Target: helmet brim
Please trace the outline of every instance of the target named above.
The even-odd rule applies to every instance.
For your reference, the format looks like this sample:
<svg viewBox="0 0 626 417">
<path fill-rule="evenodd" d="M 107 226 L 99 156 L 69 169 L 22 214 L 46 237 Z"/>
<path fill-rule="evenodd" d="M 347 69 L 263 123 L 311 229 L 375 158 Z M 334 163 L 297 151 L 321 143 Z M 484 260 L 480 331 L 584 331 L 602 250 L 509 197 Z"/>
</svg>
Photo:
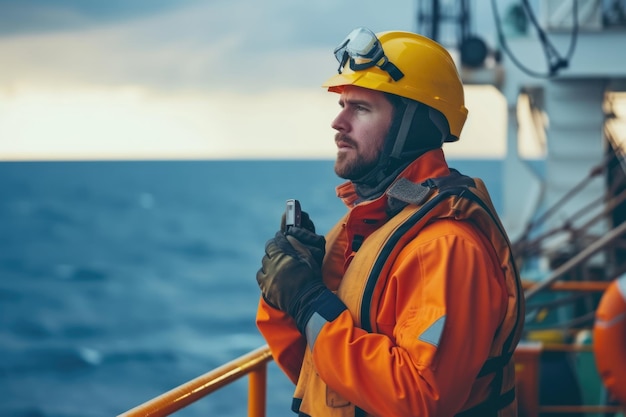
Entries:
<svg viewBox="0 0 626 417">
<path fill-rule="evenodd" d="M 351 85 L 368 89 L 392 93 L 394 93 L 388 89 L 391 78 L 378 69 L 373 69 L 369 71 L 350 72 L 346 71 L 340 74 L 336 74 L 327 79 L 322 85 L 322 87 L 326 88 L 331 92 L 341 92 L 346 85 Z"/>
</svg>

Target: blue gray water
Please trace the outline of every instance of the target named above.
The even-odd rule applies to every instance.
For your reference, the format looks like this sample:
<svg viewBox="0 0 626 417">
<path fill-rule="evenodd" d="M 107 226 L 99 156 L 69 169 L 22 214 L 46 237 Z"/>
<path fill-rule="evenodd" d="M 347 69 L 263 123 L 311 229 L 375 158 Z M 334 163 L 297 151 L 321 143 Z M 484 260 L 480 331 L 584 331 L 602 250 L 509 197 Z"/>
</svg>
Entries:
<svg viewBox="0 0 626 417">
<path fill-rule="evenodd" d="M 253 322 L 259 293 L 254 277 L 260 263 L 265 241 L 277 230 L 286 198 L 298 198 L 321 232 L 325 232 L 345 210 L 334 194 L 334 187 L 342 181 L 333 174 L 332 161 L 113 161 L 105 162 L 0 162 L 0 417 L 110 417 L 120 413 L 264 344 Z M 176 414 L 182 416 L 246 416 L 247 382 L 246 378 Z M 501 160 L 462 160 L 449 163 L 467 174 L 485 179 L 498 210 L 501 206 Z M 272 362 L 269 369 L 268 416 L 289 415 L 292 387 Z"/>
</svg>

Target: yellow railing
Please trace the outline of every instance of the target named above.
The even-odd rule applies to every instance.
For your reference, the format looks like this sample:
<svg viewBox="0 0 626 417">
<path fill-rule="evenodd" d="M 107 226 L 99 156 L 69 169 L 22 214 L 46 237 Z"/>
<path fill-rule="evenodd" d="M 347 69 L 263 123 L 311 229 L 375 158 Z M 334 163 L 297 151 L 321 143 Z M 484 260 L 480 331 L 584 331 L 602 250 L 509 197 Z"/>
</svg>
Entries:
<svg viewBox="0 0 626 417">
<path fill-rule="evenodd" d="M 167 416 L 191 404 L 205 396 L 221 388 L 246 375 L 249 375 L 248 406 L 248 417 L 265 417 L 267 381 L 267 364 L 272 358 L 269 348 L 265 345 L 167 392 L 132 409 L 117 417 L 160 417 Z"/>
<path fill-rule="evenodd" d="M 266 410 L 267 376 L 267 365 L 272 358 L 269 348 L 265 345 L 217 368 L 197 378 L 177 387 L 118 416 L 119 417 L 159 417 L 168 416 L 225 386 L 247 375 L 249 376 L 248 402 L 248 417 L 265 417 Z M 618 413 L 622 416 L 626 416 L 624 407 L 617 405 L 539 405 L 539 371 L 541 354 L 548 351 L 577 352 L 592 352 L 592 346 L 588 345 L 531 343 L 518 345 L 515 355 L 518 392 L 517 394 L 520 407 L 519 415 L 525 417 L 536 417 L 542 413 L 579 414 Z"/>
</svg>

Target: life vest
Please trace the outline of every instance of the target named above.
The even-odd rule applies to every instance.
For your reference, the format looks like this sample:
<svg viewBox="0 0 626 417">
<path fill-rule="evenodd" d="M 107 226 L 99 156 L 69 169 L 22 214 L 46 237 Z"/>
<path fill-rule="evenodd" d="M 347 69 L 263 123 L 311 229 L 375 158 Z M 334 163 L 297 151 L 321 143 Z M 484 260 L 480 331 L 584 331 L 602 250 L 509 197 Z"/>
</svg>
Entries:
<svg viewBox="0 0 626 417">
<path fill-rule="evenodd" d="M 614 280 L 603 294 L 596 310 L 596 317 L 593 329 L 593 347 L 596 366 L 603 382 L 612 396 L 622 404 L 626 405 L 626 276 Z"/>
<path fill-rule="evenodd" d="M 440 218 L 456 219 L 471 222 L 484 233 L 492 244 L 505 276 L 505 284 L 509 296 L 505 317 L 492 342 L 489 357 L 476 378 L 493 377 L 491 397 L 475 406 L 456 415 L 462 417 L 517 416 L 517 402 L 515 398 L 515 373 L 512 355 L 521 335 L 524 313 L 523 293 L 519 276 L 512 255 L 508 238 L 494 208 L 483 182 L 460 174 L 452 169 L 449 176 L 428 180 L 421 184 L 413 183 L 403 177 L 394 183 L 387 192 L 390 208 L 396 212 L 391 219 L 365 239 L 340 281 L 336 293 L 348 308 L 357 326 L 370 332 L 377 332 L 376 316 L 378 304 L 394 261 L 403 247 L 415 237 L 425 225 Z M 292 410 L 302 416 L 360 417 L 368 415 L 357 407 L 340 406 L 350 404 L 324 383 L 314 369 L 311 350 L 307 348 L 294 396 Z M 343 219 L 327 235 L 327 253 L 333 253 L 343 229 Z M 336 277 L 331 277 L 329 281 L 336 281 Z"/>
</svg>

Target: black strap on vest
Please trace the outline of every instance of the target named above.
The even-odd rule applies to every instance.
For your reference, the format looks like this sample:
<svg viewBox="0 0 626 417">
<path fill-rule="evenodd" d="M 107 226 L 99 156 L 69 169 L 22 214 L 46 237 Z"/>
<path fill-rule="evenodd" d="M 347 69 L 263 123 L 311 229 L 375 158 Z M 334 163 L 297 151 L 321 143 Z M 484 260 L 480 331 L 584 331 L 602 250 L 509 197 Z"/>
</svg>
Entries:
<svg viewBox="0 0 626 417">
<path fill-rule="evenodd" d="M 486 375 L 493 373 L 503 368 L 511 359 L 513 355 L 513 352 L 508 352 L 500 356 L 491 358 L 486 361 L 482 368 L 477 377 L 479 378 Z"/>
<path fill-rule="evenodd" d="M 494 401 L 488 400 L 476 406 L 455 415 L 455 417 L 497 417 L 498 411 L 512 403 L 515 398 L 515 388 L 512 389 L 501 395 Z"/>
<path fill-rule="evenodd" d="M 405 178 L 400 178 L 391 186 L 387 192 L 388 200 L 388 213 L 391 218 L 399 213 L 405 207 L 410 204 L 417 205 L 421 205 L 425 203 L 435 189 L 440 189 L 440 195 L 442 190 L 457 189 L 460 196 L 463 189 L 470 187 L 475 187 L 475 183 L 473 179 L 460 173 L 459 171 L 451 168 L 449 175 L 442 177 L 429 179 L 420 184 L 412 182 Z"/>
</svg>

